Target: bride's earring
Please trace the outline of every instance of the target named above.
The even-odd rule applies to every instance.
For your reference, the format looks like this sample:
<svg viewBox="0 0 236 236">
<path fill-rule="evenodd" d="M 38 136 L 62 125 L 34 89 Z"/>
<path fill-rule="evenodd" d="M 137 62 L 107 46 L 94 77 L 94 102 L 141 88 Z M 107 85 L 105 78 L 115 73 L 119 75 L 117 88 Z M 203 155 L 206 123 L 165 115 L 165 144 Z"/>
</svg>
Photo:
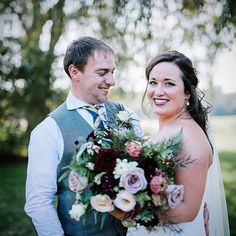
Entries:
<svg viewBox="0 0 236 236">
<path fill-rule="evenodd" d="M 189 100 L 187 100 L 186 105 L 189 106 L 190 105 Z"/>
</svg>

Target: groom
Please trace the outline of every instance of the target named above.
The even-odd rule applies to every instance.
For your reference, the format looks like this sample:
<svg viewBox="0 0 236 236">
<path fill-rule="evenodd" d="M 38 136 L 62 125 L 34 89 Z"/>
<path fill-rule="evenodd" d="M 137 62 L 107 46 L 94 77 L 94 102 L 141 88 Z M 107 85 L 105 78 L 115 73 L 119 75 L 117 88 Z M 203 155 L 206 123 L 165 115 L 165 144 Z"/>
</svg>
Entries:
<svg viewBox="0 0 236 236">
<path fill-rule="evenodd" d="M 75 149 L 74 141 L 80 136 L 86 138 L 93 128 L 93 118 L 90 112 L 83 107 L 86 105 L 101 105 L 98 111 L 102 120 L 107 121 L 112 114 L 114 103 L 107 101 L 108 92 L 111 87 L 115 85 L 114 74 L 115 68 L 114 51 L 107 45 L 101 41 L 91 37 L 83 37 L 72 42 L 67 49 L 64 59 L 64 68 L 71 80 L 71 89 L 67 97 L 66 101 L 50 114 L 32 131 L 28 150 L 29 158 L 27 173 L 26 190 L 26 198 L 25 211 L 30 216 L 37 231 L 38 235 L 59 236 L 63 235 L 80 236 L 95 236 L 97 235 L 110 236 L 126 235 L 126 228 L 123 227 L 120 221 L 109 214 L 102 229 L 100 228 L 102 221 L 100 214 L 95 222 L 93 211 L 84 221 L 76 221 L 70 217 L 69 212 L 75 200 L 75 194 L 69 190 L 67 177 L 62 182 L 58 182 L 58 178 L 62 175 L 65 170 L 63 167 L 69 164 Z M 56 195 L 58 198 L 58 206 L 55 210 L 54 201 Z M 136 131 L 141 133 L 139 123 L 135 123 Z"/>
</svg>

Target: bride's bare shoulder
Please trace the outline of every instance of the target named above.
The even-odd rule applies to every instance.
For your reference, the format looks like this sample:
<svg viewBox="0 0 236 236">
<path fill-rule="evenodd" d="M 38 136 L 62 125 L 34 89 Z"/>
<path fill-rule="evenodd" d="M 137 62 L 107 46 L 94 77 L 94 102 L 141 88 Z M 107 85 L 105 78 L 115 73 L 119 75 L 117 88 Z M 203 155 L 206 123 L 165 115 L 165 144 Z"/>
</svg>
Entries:
<svg viewBox="0 0 236 236">
<path fill-rule="evenodd" d="M 208 139 L 206 135 L 202 129 L 196 122 L 192 121 L 193 122 L 186 122 L 184 125 L 182 130 L 183 134 L 183 141 L 182 139 L 184 150 L 188 153 L 195 159 L 200 159 L 203 157 L 209 159 L 211 159 L 212 151 L 211 146 Z"/>
<path fill-rule="evenodd" d="M 191 144 L 192 143 L 196 145 L 197 144 L 208 144 L 209 142 L 206 135 L 202 129 L 196 122 L 192 121 L 187 121 L 189 122 L 185 122 L 183 126 L 182 125 L 183 137 L 187 143 Z"/>
<path fill-rule="evenodd" d="M 182 120 L 181 122 L 177 122 L 162 129 L 155 137 L 156 141 L 161 141 L 169 138 L 172 137 L 181 131 L 182 133 L 182 140 L 183 148 L 185 153 L 188 153 L 195 158 L 199 158 L 203 156 L 210 156 L 211 154 L 211 147 L 206 135 L 199 125 L 194 121 L 194 120 L 191 119 L 187 120 Z"/>
</svg>

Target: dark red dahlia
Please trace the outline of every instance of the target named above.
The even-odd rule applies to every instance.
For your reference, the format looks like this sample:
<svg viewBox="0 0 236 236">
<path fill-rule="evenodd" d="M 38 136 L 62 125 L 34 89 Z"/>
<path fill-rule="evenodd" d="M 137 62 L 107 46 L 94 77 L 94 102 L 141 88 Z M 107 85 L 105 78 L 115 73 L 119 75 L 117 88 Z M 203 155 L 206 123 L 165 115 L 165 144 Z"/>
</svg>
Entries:
<svg viewBox="0 0 236 236">
<path fill-rule="evenodd" d="M 116 195 L 116 191 L 114 189 L 115 186 L 119 184 L 117 182 L 114 178 L 112 174 L 106 174 L 102 176 L 101 181 L 100 189 L 102 193 L 107 194 L 112 200 Z"/>
<path fill-rule="evenodd" d="M 116 165 L 116 159 L 120 157 L 119 152 L 117 152 L 112 149 L 104 149 L 106 150 L 101 150 L 96 157 L 94 170 L 95 170 L 96 173 L 99 173 L 104 172 L 112 174 Z"/>
<path fill-rule="evenodd" d="M 148 184 L 149 183 L 152 177 L 156 175 L 156 168 L 157 166 L 155 161 L 151 158 L 144 158 L 140 161 L 139 166 L 140 167 L 144 170 L 146 179 L 147 179 Z"/>
</svg>

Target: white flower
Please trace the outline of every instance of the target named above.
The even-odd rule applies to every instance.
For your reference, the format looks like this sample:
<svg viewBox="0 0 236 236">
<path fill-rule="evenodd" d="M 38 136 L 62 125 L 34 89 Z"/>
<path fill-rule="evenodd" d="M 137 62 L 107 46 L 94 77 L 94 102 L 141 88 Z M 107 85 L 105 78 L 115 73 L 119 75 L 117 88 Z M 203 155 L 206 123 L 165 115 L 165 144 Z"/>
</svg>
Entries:
<svg viewBox="0 0 236 236">
<path fill-rule="evenodd" d="M 94 182 L 98 185 L 102 184 L 101 183 L 101 178 L 105 173 L 106 175 L 106 172 L 102 172 L 98 174 L 97 174 L 94 179 Z"/>
<path fill-rule="evenodd" d="M 94 153 L 93 147 L 94 143 L 92 142 L 88 142 L 87 148 L 87 152 L 89 155 L 93 155 Z"/>
<path fill-rule="evenodd" d="M 86 167 L 90 170 L 94 170 L 94 168 L 95 164 L 91 162 L 87 162 L 89 163 L 86 163 Z"/>
<path fill-rule="evenodd" d="M 99 152 L 100 148 L 97 144 L 96 146 L 93 142 L 88 142 L 87 149 L 87 153 L 91 155 L 94 155 L 94 152 L 97 153 Z"/>
<path fill-rule="evenodd" d="M 85 211 L 86 211 L 87 205 L 81 203 L 79 204 L 74 204 L 73 203 L 72 208 L 69 212 L 70 215 L 72 219 L 76 219 L 74 220 L 79 221 L 81 216 L 84 215 Z"/>
<path fill-rule="evenodd" d="M 129 211 L 133 210 L 136 204 L 136 202 L 134 196 L 130 193 L 125 190 L 120 191 L 117 195 L 115 200 L 114 201 L 114 205 L 118 208 L 125 212 L 129 212 Z"/>
<path fill-rule="evenodd" d="M 113 207 L 112 201 L 109 196 L 105 194 L 105 195 L 98 194 L 98 195 L 91 197 L 90 200 L 91 206 L 96 210 L 100 212 L 110 212 L 114 210 L 114 205 Z"/>
<path fill-rule="evenodd" d="M 88 149 L 87 152 L 89 155 L 93 155 L 94 153 L 95 152 L 91 149 Z"/>
<path fill-rule="evenodd" d="M 116 179 L 117 179 L 123 174 L 127 171 L 136 167 L 139 164 L 136 162 L 129 162 L 129 164 L 127 159 L 125 159 L 121 160 L 117 158 L 116 163 L 116 167 L 115 167 L 113 172 L 115 180 Z"/>
<path fill-rule="evenodd" d="M 113 172 L 114 176 L 115 179 L 119 178 L 124 172 L 128 170 L 128 160 L 126 159 L 122 160 L 117 158 L 116 163 L 116 167 L 115 167 Z"/>
<path fill-rule="evenodd" d="M 168 185 L 166 192 L 167 192 L 168 200 L 168 204 L 171 209 L 173 209 L 177 207 L 183 199 L 184 191 L 184 186 L 182 185 Z"/>
<path fill-rule="evenodd" d="M 127 111 L 119 111 L 117 115 L 117 117 L 118 117 L 120 121 L 124 122 L 128 122 L 130 115 L 131 114 Z"/>
</svg>

